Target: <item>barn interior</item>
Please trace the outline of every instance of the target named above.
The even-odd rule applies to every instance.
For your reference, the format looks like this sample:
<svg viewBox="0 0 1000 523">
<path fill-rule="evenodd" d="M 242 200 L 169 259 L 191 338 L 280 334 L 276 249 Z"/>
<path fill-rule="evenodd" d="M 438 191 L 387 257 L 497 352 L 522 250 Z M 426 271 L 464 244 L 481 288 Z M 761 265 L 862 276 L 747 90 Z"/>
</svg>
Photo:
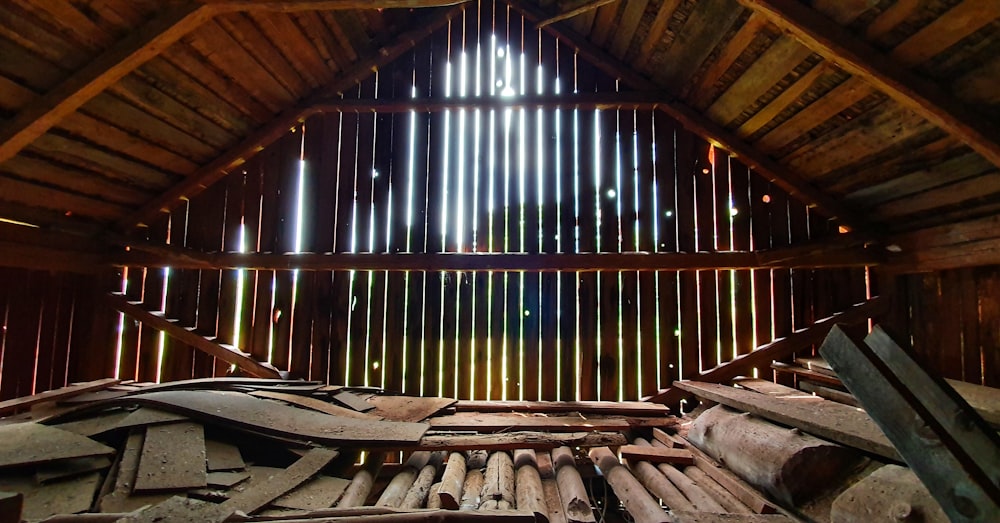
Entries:
<svg viewBox="0 0 1000 523">
<path fill-rule="evenodd" d="M 990 0 L 9 0 L 0 7 L 0 416 L 0 502 L 2 523 L 93 511 L 115 520 L 514 521 L 852 521 L 863 520 L 987 521 L 1000 517 L 1000 291 L 1000 3 Z M 147 451 L 181 481 L 134 485 Z M 275 412 L 265 423 L 198 406 L 226 403 Z M 750 434 L 782 444 L 782 453 L 749 449 Z M 481 483 L 464 511 L 463 486 L 478 469 Z M 242 466 L 211 468 L 234 448 Z M 24 451 L 49 437 L 49 454 Z"/>
</svg>

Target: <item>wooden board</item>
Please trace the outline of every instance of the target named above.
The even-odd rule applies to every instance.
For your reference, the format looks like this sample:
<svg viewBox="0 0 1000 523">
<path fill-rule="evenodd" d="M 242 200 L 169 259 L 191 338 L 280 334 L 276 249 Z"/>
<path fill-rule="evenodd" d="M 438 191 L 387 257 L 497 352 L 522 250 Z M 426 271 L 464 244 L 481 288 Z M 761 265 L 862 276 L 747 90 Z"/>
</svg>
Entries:
<svg viewBox="0 0 1000 523">
<path fill-rule="evenodd" d="M 665 405 L 634 401 L 613 402 L 591 401 L 494 401 L 460 400 L 455 405 L 456 412 L 519 412 L 542 413 L 577 412 L 584 413 L 618 415 L 647 416 L 666 415 L 671 411 Z"/>
<path fill-rule="evenodd" d="M 31 422 L 0 426 L 0 468 L 43 463 L 65 459 L 114 454 L 114 449 L 74 433 Z"/>
<path fill-rule="evenodd" d="M 229 427 L 246 429 L 265 434 L 324 444 L 339 444 L 347 442 L 369 442 L 386 446 L 417 442 L 429 426 L 425 424 L 362 420 L 334 416 L 276 404 L 257 399 L 242 393 L 218 391 L 167 391 L 132 395 L 126 400 L 182 413 L 209 423 L 222 423 Z"/>
<path fill-rule="evenodd" d="M 515 414 L 489 413 L 487 414 L 461 414 L 432 418 L 429 421 L 431 428 L 438 430 L 446 430 L 490 432 L 499 432 L 513 430 L 537 430 L 553 432 L 571 432 L 600 430 L 619 431 L 629 430 L 630 425 L 627 420 L 620 418 L 604 418 L 590 419 L 579 416 L 556 416 L 550 417 Z"/>
<path fill-rule="evenodd" d="M 322 400 L 306 396 L 272 391 L 255 391 L 250 393 L 251 396 L 270 399 L 274 399 L 327 414 L 362 419 L 380 420 L 381 418 L 377 416 L 363 413 L 356 410 L 335 405 Z M 368 405 L 369 410 L 374 409 L 374 405 Z"/>
<path fill-rule="evenodd" d="M 63 460 L 37 466 L 35 472 L 35 480 L 40 484 L 52 481 L 81 475 L 89 472 L 100 471 L 111 467 L 111 461 L 108 457 L 102 456 L 95 457 L 76 458 L 68 460 Z"/>
<path fill-rule="evenodd" d="M 483 435 L 451 434 L 436 434 L 423 436 L 418 447 L 403 447 L 408 449 L 462 451 L 467 450 L 485 450 L 548 449 L 564 446 L 576 447 L 619 446 L 628 443 L 624 435 L 618 432 L 578 432 L 564 433 L 523 431 Z"/>
<path fill-rule="evenodd" d="M 421 421 L 454 404 L 455 400 L 448 398 L 430 398 L 403 396 L 392 396 L 376 395 L 366 400 L 376 406 L 374 413 L 388 420 L 407 422 Z"/>
<path fill-rule="evenodd" d="M 285 470 L 273 476 L 264 482 L 255 482 L 251 488 L 230 498 L 219 507 L 220 511 L 227 514 L 239 510 L 249 514 L 259 509 L 305 482 L 317 473 L 338 455 L 337 451 L 324 448 L 314 448 Z"/>
<path fill-rule="evenodd" d="M 275 500 L 272 504 L 279 507 L 306 510 L 313 510 L 331 507 L 340 497 L 351 482 L 350 480 L 328 476 L 318 476 Z"/>
<path fill-rule="evenodd" d="M 154 492 L 206 487 L 206 482 L 204 429 L 201 425 L 193 422 L 181 422 L 148 427 L 133 488 L 134 492 Z"/>
<path fill-rule="evenodd" d="M 38 394 L 9 400 L 0 402 L 0 415 L 17 411 L 19 409 L 25 409 L 36 404 L 49 401 L 57 401 L 88 392 L 103 390 L 109 387 L 120 383 L 120 379 L 108 378 L 68 386 L 43 392 Z"/>
<path fill-rule="evenodd" d="M 102 477 L 99 472 L 93 472 L 65 481 L 59 481 L 43 485 L 36 485 L 31 475 L 0 475 L 0 491 L 21 493 L 24 497 L 22 517 L 28 521 L 36 521 L 57 514 L 72 514 L 89 510 Z"/>
<path fill-rule="evenodd" d="M 142 427 L 172 423 L 180 422 L 189 420 L 185 416 L 152 408 L 139 408 L 134 411 L 117 424 L 113 429 L 127 429 L 137 427 Z"/>
<path fill-rule="evenodd" d="M 113 488 L 99 499 L 97 507 L 101 512 L 128 512 L 146 505 L 159 503 L 170 497 L 170 494 L 132 495 L 132 487 L 135 481 L 144 439 L 144 431 L 134 430 L 127 438 L 124 449 L 121 453 L 112 471 L 114 484 Z"/>
<path fill-rule="evenodd" d="M 242 482 L 248 480 L 251 476 L 249 471 L 215 471 L 207 473 L 207 484 L 209 488 L 224 488 L 228 489 Z"/>
<path fill-rule="evenodd" d="M 625 459 L 647 461 L 653 463 L 668 463 L 682 465 L 690 465 L 694 464 L 694 457 L 690 451 L 683 449 L 678 449 L 662 447 L 641 446 L 633 445 L 627 445 L 620 448 L 620 452 Z"/>
<path fill-rule="evenodd" d="M 366 412 L 375 408 L 374 406 L 365 401 L 357 395 L 348 391 L 341 391 L 332 395 L 332 399 L 345 407 L 347 407 L 359 412 Z"/>
<path fill-rule="evenodd" d="M 213 440 L 205 440 L 205 446 L 207 465 L 207 470 L 211 472 L 217 471 L 238 470 L 245 468 L 245 463 L 238 447 L 230 444 Z"/>
<path fill-rule="evenodd" d="M 969 405 L 975 409 L 980 416 L 995 428 L 1000 427 L 1000 389 L 982 386 L 960 381 L 950 380 L 944 380 L 956 390 Z"/>
<path fill-rule="evenodd" d="M 794 399 L 776 399 L 752 392 L 721 385 L 688 381 L 674 383 L 677 387 L 700 397 L 757 415 L 779 423 L 799 428 L 814 435 L 879 455 L 897 461 L 901 459 L 890 442 L 867 414 L 852 407 L 829 401 L 803 403 Z"/>
<path fill-rule="evenodd" d="M 75 421 L 51 425 L 56 428 L 89 437 L 106 432 L 113 429 L 124 419 L 128 417 L 131 413 L 127 411 L 119 409 L 105 414 L 95 415 Z"/>
</svg>

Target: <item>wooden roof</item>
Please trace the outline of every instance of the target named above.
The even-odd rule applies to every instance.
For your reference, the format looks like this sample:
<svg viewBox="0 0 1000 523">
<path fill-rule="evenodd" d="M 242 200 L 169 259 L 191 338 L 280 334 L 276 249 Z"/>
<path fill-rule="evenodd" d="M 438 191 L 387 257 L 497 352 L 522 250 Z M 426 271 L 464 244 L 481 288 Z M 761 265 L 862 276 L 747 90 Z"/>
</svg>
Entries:
<svg viewBox="0 0 1000 523">
<path fill-rule="evenodd" d="M 881 230 L 905 230 L 992 214 L 1000 207 L 1000 145 L 994 123 L 1000 113 L 1000 4 L 994 0 L 815 0 L 809 5 L 792 0 L 617 0 L 546 27 L 633 89 L 661 94 L 662 108 L 810 203 L 849 224 Z M 455 12 L 454 1 L 212 1 L 189 3 L 125 0 L 13 0 L 0 5 L 0 193 L 0 217 L 39 224 L 53 223 L 126 229 L 199 190 L 285 132 L 317 102 L 336 94 L 405 52 Z M 511 4 L 535 21 L 596 2 L 512 0 Z M 359 5 L 402 8 L 359 9 Z"/>
</svg>

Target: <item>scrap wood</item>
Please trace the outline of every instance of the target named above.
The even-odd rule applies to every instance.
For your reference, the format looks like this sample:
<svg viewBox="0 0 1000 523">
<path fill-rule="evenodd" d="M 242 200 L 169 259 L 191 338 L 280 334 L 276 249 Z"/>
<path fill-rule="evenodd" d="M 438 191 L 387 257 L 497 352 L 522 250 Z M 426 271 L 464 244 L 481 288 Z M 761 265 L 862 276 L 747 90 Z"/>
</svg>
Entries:
<svg viewBox="0 0 1000 523">
<path fill-rule="evenodd" d="M 683 449 L 630 445 L 626 445 L 621 447 L 619 451 L 625 459 L 647 461 L 653 463 L 669 463 L 677 465 L 690 465 L 694 464 L 694 456 L 690 451 Z"/>
<path fill-rule="evenodd" d="M 112 430 L 129 429 L 135 427 L 144 427 L 184 421 L 188 420 L 186 416 L 148 407 L 144 407 L 133 411 L 116 425 Z"/>
<path fill-rule="evenodd" d="M 67 431 L 32 422 L 0 426 L 0 467 L 31 465 L 65 459 L 114 454 L 114 449 L 83 436 Z"/>
<path fill-rule="evenodd" d="M 665 405 L 654 403 L 635 401 L 625 401 L 621 402 L 605 401 L 506 401 L 480 400 L 459 400 L 455 405 L 455 411 L 460 412 L 518 412 L 541 413 L 557 413 L 576 412 L 588 414 L 624 415 L 637 416 L 667 416 L 671 410 Z"/>
<path fill-rule="evenodd" d="M 609 446 L 619 446 L 627 443 L 625 436 L 618 432 L 581 432 L 559 433 L 521 431 L 483 435 L 451 434 L 428 434 L 421 438 L 419 446 L 414 447 L 402 446 L 406 449 L 435 450 L 508 450 L 523 449 L 546 450 L 563 446 L 580 447 Z"/>
<path fill-rule="evenodd" d="M 389 420 L 412 422 L 421 421 L 454 404 L 456 400 L 448 398 L 430 398 L 403 396 L 375 395 L 366 400 L 375 406 L 374 414 Z"/>
<path fill-rule="evenodd" d="M 375 408 L 375 407 L 350 391 L 344 390 L 340 390 L 332 395 L 331 398 L 345 407 L 352 409 L 358 412 L 366 412 Z"/>
<path fill-rule="evenodd" d="M 171 494 L 162 494 L 132 495 L 132 488 L 135 481 L 145 437 L 143 430 L 133 430 L 126 440 L 124 449 L 119 454 L 118 458 L 106 485 L 111 481 L 113 473 L 114 477 L 113 488 L 108 487 L 109 491 L 105 493 L 103 490 L 97 502 L 98 509 L 104 512 L 130 512 L 147 505 L 157 504 L 169 498 Z"/>
<path fill-rule="evenodd" d="M 35 479 L 37 483 L 41 484 L 55 480 L 63 479 L 80 475 L 85 473 L 103 470 L 111 467 L 111 460 L 105 456 L 76 458 L 43 464 L 36 467 L 35 475 Z"/>
<path fill-rule="evenodd" d="M 575 432 L 591 430 L 600 430 L 623 431 L 629 430 L 630 424 L 624 418 L 585 418 L 581 416 L 536 416 L 517 413 L 463 413 L 454 415 L 431 418 L 428 422 L 433 429 L 438 430 L 472 431 L 485 432 L 497 432 L 511 430 L 542 430 L 554 432 Z"/>
<path fill-rule="evenodd" d="M 220 471 L 237 470 L 245 468 L 245 463 L 238 447 L 230 444 L 213 440 L 206 440 L 205 443 L 207 466 L 207 471 Z"/>
<path fill-rule="evenodd" d="M 304 510 L 315 510 L 331 507 L 339 499 L 351 482 L 350 480 L 329 476 L 319 475 L 273 501 L 271 505 L 284 508 Z"/>
<path fill-rule="evenodd" d="M 264 401 L 240 392 L 216 391 L 194 391 L 179 390 L 136 394 L 112 402 L 134 402 L 184 414 L 202 421 L 279 437 L 328 445 L 338 445 L 350 442 L 363 442 L 386 446 L 418 443 L 428 427 L 426 424 L 365 420 L 330 415 Z"/>
<path fill-rule="evenodd" d="M 0 491 L 21 493 L 23 497 L 23 511 L 22 516 L 25 520 L 32 521 L 40 520 L 56 514 L 83 512 L 90 509 L 94 495 L 101 481 L 101 473 L 91 472 L 71 479 L 42 485 L 36 485 L 32 474 L 28 473 L 13 474 L 7 473 L 0 475 Z"/>
<path fill-rule="evenodd" d="M 89 392 L 102 390 L 120 383 L 120 380 L 112 378 L 108 378 L 88 382 L 75 384 L 60 388 L 47 391 L 29 396 L 2 401 L 0 401 L 0 415 L 11 413 L 19 409 L 29 407 L 33 405 L 45 402 L 62 400 L 77 395 Z"/>
<path fill-rule="evenodd" d="M 111 410 L 77 420 L 50 425 L 52 427 L 71 432 L 84 436 L 91 437 L 106 432 L 115 428 L 120 422 L 131 414 L 128 410 L 116 408 Z"/>
<path fill-rule="evenodd" d="M 172 390 L 229 390 L 239 387 L 257 390 L 265 388 L 284 387 L 295 390 L 306 388 L 310 390 L 317 390 L 323 387 L 323 383 L 316 381 L 292 381 L 280 379 L 268 378 L 218 377 L 214 378 L 200 378 L 167 382 L 141 386 L 137 392 L 156 392 Z"/>
<path fill-rule="evenodd" d="M 672 511 L 671 514 L 675 523 L 792 523 L 796 520 L 784 515 L 778 514 L 724 514 L 708 512 L 690 511 Z"/>
<path fill-rule="evenodd" d="M 248 393 L 252 396 L 262 398 L 279 400 L 288 403 L 301 407 L 331 415 L 341 416 L 359 419 L 378 420 L 383 419 L 379 416 L 363 413 L 351 408 L 347 408 L 332 404 L 322 400 L 307 396 L 278 392 L 267 390 L 259 390 Z M 370 405 L 368 411 L 375 407 Z"/>
<path fill-rule="evenodd" d="M 206 487 L 206 465 L 204 431 L 201 424 L 186 421 L 147 427 L 133 492 L 142 493 L 199 488 Z"/>
<path fill-rule="evenodd" d="M 235 495 L 219 506 L 219 513 L 227 516 L 237 511 L 241 511 L 248 514 L 258 510 L 310 479 L 338 455 L 337 450 L 325 448 L 314 448 L 306 455 L 284 470 L 274 475 L 266 481 L 255 482 L 252 487 L 241 493 Z"/>
<path fill-rule="evenodd" d="M 16 492 L 10 492 L 0 491 L 0 523 L 20 523 L 23 509 L 23 494 Z"/>
<path fill-rule="evenodd" d="M 504 511 L 458 511 L 434 509 L 411 509 L 407 510 L 385 507 L 365 506 L 367 507 L 335 508 L 312 511 L 307 519 L 297 519 L 301 516 L 247 516 L 233 515 L 227 521 L 232 523 L 247 522 L 283 521 L 299 523 L 310 521 L 326 523 L 345 523 L 394 522 L 404 523 L 415 522 L 453 522 L 476 521 L 486 523 L 495 521 L 503 523 L 535 522 L 534 513 L 516 510 Z"/>
</svg>

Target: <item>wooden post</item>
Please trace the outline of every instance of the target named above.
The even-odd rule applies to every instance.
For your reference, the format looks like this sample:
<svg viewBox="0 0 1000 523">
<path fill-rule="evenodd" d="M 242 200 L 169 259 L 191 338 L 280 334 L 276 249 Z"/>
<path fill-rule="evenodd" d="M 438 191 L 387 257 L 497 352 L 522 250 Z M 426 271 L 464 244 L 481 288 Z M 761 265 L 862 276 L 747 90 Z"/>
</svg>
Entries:
<svg viewBox="0 0 1000 523">
<path fill-rule="evenodd" d="M 363 467 L 356 473 L 348 487 L 338 503 L 336 507 L 350 507 L 363 506 L 374 484 L 374 480 L 377 476 L 384 462 L 386 455 L 382 452 L 368 453 L 368 455 Z"/>
<path fill-rule="evenodd" d="M 466 461 L 464 453 L 460 452 L 452 452 L 449 457 L 447 463 L 438 492 L 441 507 L 454 510 L 459 509 L 463 491 L 463 486 L 466 475 Z"/>
<path fill-rule="evenodd" d="M 540 474 L 538 470 L 536 456 L 534 450 L 515 450 L 514 455 L 514 464 L 516 471 L 515 481 L 516 495 L 516 506 L 518 510 L 529 511 L 535 514 L 537 519 L 544 523 L 548 521 L 548 511 L 546 507 L 545 493 L 542 484 Z"/>
<path fill-rule="evenodd" d="M 572 452 L 568 447 L 561 447 L 551 450 L 552 460 L 556 469 L 556 478 L 566 517 L 570 523 L 592 523 L 596 522 L 586 489 L 578 472 Z"/>
<path fill-rule="evenodd" d="M 622 466 L 617 457 L 606 447 L 597 447 L 590 450 L 589 454 L 591 458 L 600 469 L 606 480 L 632 517 L 638 522 L 662 522 L 666 523 L 672 521 L 658 502 L 654 500 L 635 477 L 626 468 Z"/>
</svg>

